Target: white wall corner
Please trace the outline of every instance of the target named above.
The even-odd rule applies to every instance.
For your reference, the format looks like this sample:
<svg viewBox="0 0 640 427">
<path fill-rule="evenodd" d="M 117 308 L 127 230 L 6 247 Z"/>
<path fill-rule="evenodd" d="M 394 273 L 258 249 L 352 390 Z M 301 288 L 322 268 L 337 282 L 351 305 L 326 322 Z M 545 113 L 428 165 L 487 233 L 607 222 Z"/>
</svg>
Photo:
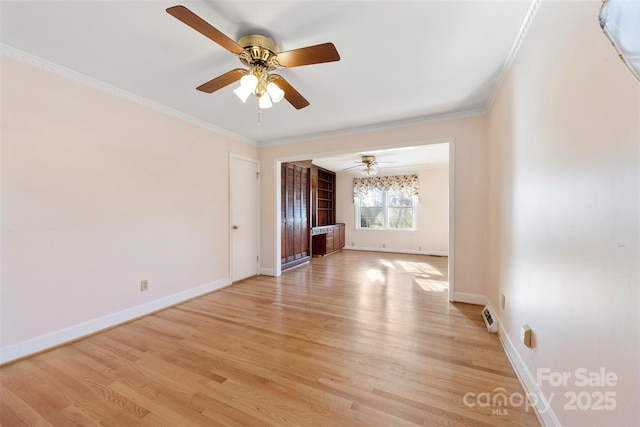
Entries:
<svg viewBox="0 0 640 427">
<path fill-rule="evenodd" d="M 469 293 L 458 292 L 454 292 L 453 302 L 458 302 L 471 304 L 484 306 L 488 304 L 488 300 L 485 295 Z"/>
<path fill-rule="evenodd" d="M 276 269 L 270 268 L 260 268 L 259 273 L 260 271 L 260 275 L 270 276 L 272 277 L 276 277 L 275 270 Z"/>
<path fill-rule="evenodd" d="M 553 411 L 548 400 L 542 392 L 536 379 L 526 366 L 503 326 L 501 321 L 495 313 L 496 319 L 498 323 L 498 336 L 505 352 L 534 410 L 541 424 L 546 427 L 561 427 L 561 424 Z"/>
<path fill-rule="evenodd" d="M 2 364 L 56 347 L 118 325 L 169 307 L 185 301 L 223 288 L 232 284 L 230 278 L 226 278 L 154 300 L 134 307 L 110 314 L 59 330 L 18 343 L 0 348 L 0 364 Z"/>
</svg>

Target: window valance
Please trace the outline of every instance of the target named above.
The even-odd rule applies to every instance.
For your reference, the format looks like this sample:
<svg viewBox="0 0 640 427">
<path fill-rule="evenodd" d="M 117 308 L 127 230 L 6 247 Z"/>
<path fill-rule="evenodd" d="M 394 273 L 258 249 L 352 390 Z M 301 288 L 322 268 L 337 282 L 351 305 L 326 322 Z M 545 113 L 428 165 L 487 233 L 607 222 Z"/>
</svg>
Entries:
<svg viewBox="0 0 640 427">
<path fill-rule="evenodd" d="M 398 189 L 408 196 L 418 196 L 419 182 L 417 173 L 411 175 L 374 176 L 372 177 L 354 178 L 354 197 L 364 198 L 370 189 L 378 189 L 383 190 Z"/>
</svg>

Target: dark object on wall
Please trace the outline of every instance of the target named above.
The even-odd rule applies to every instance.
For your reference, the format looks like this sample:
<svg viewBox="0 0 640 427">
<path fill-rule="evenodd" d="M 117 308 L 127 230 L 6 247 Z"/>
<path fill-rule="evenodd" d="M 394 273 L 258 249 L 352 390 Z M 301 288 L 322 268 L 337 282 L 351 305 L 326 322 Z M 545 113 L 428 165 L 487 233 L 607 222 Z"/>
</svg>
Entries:
<svg viewBox="0 0 640 427">
<path fill-rule="evenodd" d="M 616 50 L 619 56 L 635 77 L 640 81 L 640 1 L 636 0 L 605 0 L 600 10 L 599 17 L 600 25 L 606 35 L 609 39 Z"/>
</svg>

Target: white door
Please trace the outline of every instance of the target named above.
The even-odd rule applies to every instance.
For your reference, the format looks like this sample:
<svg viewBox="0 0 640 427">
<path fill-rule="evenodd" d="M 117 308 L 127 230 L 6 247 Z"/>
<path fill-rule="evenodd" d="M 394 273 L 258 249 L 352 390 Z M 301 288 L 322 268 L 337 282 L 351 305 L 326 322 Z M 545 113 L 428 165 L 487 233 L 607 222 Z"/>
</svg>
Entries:
<svg viewBox="0 0 640 427">
<path fill-rule="evenodd" d="M 230 214 L 231 222 L 231 273 L 232 281 L 237 281 L 258 274 L 259 232 L 259 209 L 258 205 L 259 185 L 259 170 L 257 161 L 231 155 L 230 160 L 230 200 L 231 210 Z"/>
</svg>

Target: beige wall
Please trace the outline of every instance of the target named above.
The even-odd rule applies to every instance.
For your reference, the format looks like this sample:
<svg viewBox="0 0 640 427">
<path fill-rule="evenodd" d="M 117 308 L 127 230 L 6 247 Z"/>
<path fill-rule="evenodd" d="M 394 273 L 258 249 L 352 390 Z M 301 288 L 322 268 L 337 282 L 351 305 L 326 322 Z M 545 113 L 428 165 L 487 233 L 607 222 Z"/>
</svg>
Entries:
<svg viewBox="0 0 640 427">
<path fill-rule="evenodd" d="M 5 358 L 81 333 L 145 311 L 175 300 L 174 295 L 191 296 L 194 289 L 203 291 L 229 283 L 228 180 L 229 151 L 257 159 L 257 148 L 219 135 L 211 131 L 30 65 L 2 57 L 1 173 L 2 187 L 1 344 Z M 149 291 L 140 293 L 140 282 L 149 279 Z"/>
<path fill-rule="evenodd" d="M 551 402 L 552 412 L 543 414 L 549 426 L 558 423 L 564 426 L 640 426 L 639 340 L 640 284 L 640 209 L 640 84 L 623 65 L 599 27 L 597 17 L 601 1 L 584 2 L 543 2 L 530 30 L 489 114 L 491 153 L 490 183 L 491 269 L 489 299 L 499 312 L 505 340 L 513 358 L 524 368 L 522 373 L 533 389 L 538 387 Z M 616 410 L 571 410 L 571 393 L 587 393 L 583 403 L 603 392 L 614 392 Z M 617 374 L 617 385 L 608 387 L 581 386 L 576 368 L 592 373 L 603 370 Z M 570 374 L 566 387 L 556 386 L 538 377 L 539 370 Z M 519 327 L 527 323 L 533 330 L 533 347 L 528 349 L 519 341 Z M 505 310 L 498 308 L 502 293 L 506 296 Z"/>
<path fill-rule="evenodd" d="M 382 170 L 379 175 L 385 175 L 417 173 L 420 187 L 418 200 L 417 219 L 418 228 L 414 231 L 391 231 L 361 230 L 355 228 L 355 208 L 353 194 L 353 178 L 356 175 L 346 172 L 337 173 L 336 198 L 336 212 L 337 222 L 344 222 L 346 230 L 345 234 L 346 248 L 369 249 L 373 250 L 407 252 L 440 255 L 448 255 L 449 226 L 449 171 L 448 167 L 437 167 L 408 171 L 395 171 L 388 169 Z"/>
</svg>

